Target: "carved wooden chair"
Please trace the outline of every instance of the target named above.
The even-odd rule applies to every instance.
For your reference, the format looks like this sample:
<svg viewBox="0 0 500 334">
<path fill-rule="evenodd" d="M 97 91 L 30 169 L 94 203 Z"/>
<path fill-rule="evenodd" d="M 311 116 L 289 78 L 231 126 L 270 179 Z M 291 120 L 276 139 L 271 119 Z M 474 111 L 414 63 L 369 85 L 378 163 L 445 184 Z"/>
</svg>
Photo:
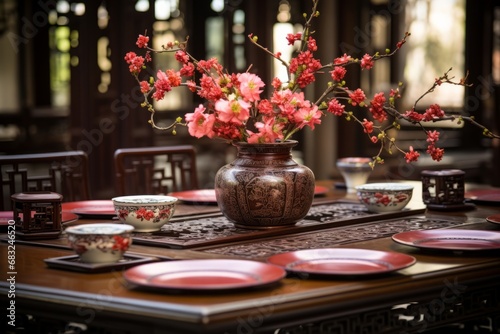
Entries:
<svg viewBox="0 0 500 334">
<path fill-rule="evenodd" d="M 82 151 L 67 151 L 62 152 L 10 155 L 0 155 L 0 171 L 1 181 L 0 202 L 0 211 L 12 210 L 11 195 L 16 193 L 32 191 L 49 191 L 61 194 L 64 202 L 84 200 L 90 199 L 90 191 L 88 171 L 88 157 L 86 153 Z"/>
<path fill-rule="evenodd" d="M 196 151 L 193 145 L 178 145 L 176 146 L 167 146 L 136 148 L 122 148 L 115 151 L 114 157 L 117 195 L 156 194 L 167 194 L 171 192 L 198 189 L 198 181 L 196 163 Z"/>
</svg>

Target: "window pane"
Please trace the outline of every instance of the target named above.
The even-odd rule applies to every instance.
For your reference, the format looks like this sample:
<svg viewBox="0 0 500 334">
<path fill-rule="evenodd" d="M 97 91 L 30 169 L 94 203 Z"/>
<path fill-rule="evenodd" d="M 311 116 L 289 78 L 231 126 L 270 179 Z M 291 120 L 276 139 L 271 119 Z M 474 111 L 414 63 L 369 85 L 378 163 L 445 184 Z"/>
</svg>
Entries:
<svg viewBox="0 0 500 334">
<path fill-rule="evenodd" d="M 449 74 L 457 79 L 464 77 L 465 14 L 465 0 L 442 0 L 438 1 L 420 0 L 407 0 L 406 15 L 406 26 L 411 34 L 408 43 L 404 46 L 407 50 L 404 74 L 406 90 L 403 99 L 406 108 L 411 107 L 416 100 L 431 87 L 435 79 L 452 67 L 453 69 Z M 429 104 L 436 103 L 443 107 L 462 108 L 464 98 L 464 87 L 452 85 L 443 85 L 436 88 L 436 93 L 428 95 L 417 104 L 417 108 L 427 108 Z"/>
</svg>

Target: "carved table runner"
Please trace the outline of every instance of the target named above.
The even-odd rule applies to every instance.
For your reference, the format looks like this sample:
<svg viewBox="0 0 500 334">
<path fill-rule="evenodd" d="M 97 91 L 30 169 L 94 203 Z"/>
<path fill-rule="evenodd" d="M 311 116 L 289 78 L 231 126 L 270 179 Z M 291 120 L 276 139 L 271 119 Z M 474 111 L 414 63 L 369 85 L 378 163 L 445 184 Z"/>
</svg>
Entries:
<svg viewBox="0 0 500 334">
<path fill-rule="evenodd" d="M 204 252 L 248 258 L 253 259 L 264 259 L 275 254 L 306 249 L 328 248 L 360 241 L 365 241 L 373 239 L 388 237 L 401 232 L 416 230 L 424 230 L 448 228 L 462 225 L 466 225 L 476 222 L 473 218 L 466 223 L 459 220 L 455 221 L 446 219 L 431 219 L 424 216 L 414 217 L 400 218 L 341 227 L 295 235 L 294 234 L 293 239 L 289 237 L 280 237 L 269 240 L 263 240 L 218 247 L 203 250 Z"/>
<path fill-rule="evenodd" d="M 302 221 L 291 227 L 257 230 L 237 228 L 222 215 L 218 215 L 210 217 L 192 217 L 164 225 L 160 231 L 148 233 L 133 233 L 134 243 L 139 244 L 159 246 L 174 248 L 186 248 L 201 247 L 239 241 L 254 240 L 258 238 L 288 235 L 302 232 L 361 223 L 397 217 L 403 217 L 420 213 L 426 209 L 407 210 L 391 213 L 371 213 L 361 204 L 349 203 L 336 201 L 314 205 L 310 210 L 308 214 Z"/>
</svg>

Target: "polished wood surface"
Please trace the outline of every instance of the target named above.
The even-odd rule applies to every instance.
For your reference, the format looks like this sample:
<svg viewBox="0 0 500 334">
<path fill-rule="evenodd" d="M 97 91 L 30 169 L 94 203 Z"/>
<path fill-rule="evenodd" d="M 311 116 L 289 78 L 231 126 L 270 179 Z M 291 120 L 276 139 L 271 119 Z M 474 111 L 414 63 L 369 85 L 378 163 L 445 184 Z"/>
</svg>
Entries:
<svg viewBox="0 0 500 334">
<path fill-rule="evenodd" d="M 17 312 L 66 321 L 82 323 L 92 328 L 106 328 L 112 331 L 144 332 L 158 330 L 164 333 L 261 333 L 290 328 L 297 332 L 307 327 L 335 325 L 341 320 L 348 323 L 365 319 L 365 332 L 380 332 L 378 325 L 367 320 L 370 316 L 394 316 L 394 306 L 413 302 L 425 311 L 425 305 L 439 307 L 439 315 L 435 309 L 424 321 L 405 321 L 381 320 L 386 332 L 415 332 L 458 320 L 450 315 L 444 316 L 445 309 L 462 306 L 461 320 L 500 313 L 500 259 L 498 251 L 465 253 L 423 251 L 393 242 L 389 236 L 375 239 L 353 242 L 340 246 L 345 247 L 401 252 L 415 256 L 417 264 L 392 274 L 364 278 L 312 277 L 307 278 L 290 276 L 273 286 L 259 289 L 211 293 L 187 292 L 146 291 L 129 286 L 123 278 L 121 269 L 105 273 L 84 273 L 48 268 L 43 259 L 74 254 L 61 240 L 39 244 L 17 240 L 15 247 L 15 300 Z M 487 222 L 486 217 L 500 213 L 500 206 L 478 206 L 472 210 L 457 212 L 425 212 L 426 217 L 444 217 L 463 223 L 460 228 L 500 231 L 500 225 Z M 221 258 L 221 254 L 215 254 L 198 249 L 174 249 L 133 244 L 130 253 L 157 257 L 161 260 Z M 335 189 L 329 181 L 327 198 L 356 200 L 346 196 L 344 189 Z M 4 234 L 0 247 L 1 268 L 7 268 L 7 239 Z M 2 269 L 0 288 L 4 300 L 9 289 L 7 271 Z M 411 205 L 421 205 L 418 192 Z M 79 219 L 79 223 L 93 223 L 91 220 Z M 411 314 L 416 310 L 410 308 L 405 311 Z M 483 291 L 490 291 L 486 297 Z"/>
</svg>

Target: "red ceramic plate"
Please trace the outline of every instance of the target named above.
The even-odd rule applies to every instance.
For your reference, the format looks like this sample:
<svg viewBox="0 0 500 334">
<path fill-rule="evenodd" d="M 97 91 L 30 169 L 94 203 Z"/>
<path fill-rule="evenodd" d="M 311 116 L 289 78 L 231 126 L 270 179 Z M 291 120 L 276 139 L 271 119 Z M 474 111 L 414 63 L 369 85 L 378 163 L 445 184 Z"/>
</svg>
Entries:
<svg viewBox="0 0 500 334">
<path fill-rule="evenodd" d="M 13 212 L 11 211 L 1 211 L 0 214 L 0 226 L 6 226 L 8 225 L 8 221 L 13 219 Z M 62 222 L 60 223 L 66 223 L 74 221 L 78 219 L 78 217 L 76 214 L 69 212 L 62 212 Z"/>
<path fill-rule="evenodd" d="M 62 210 L 65 212 L 71 212 L 80 216 L 95 216 L 112 217 L 116 216 L 112 200 L 91 200 L 87 201 L 83 201 L 69 202 L 62 203 Z"/>
<path fill-rule="evenodd" d="M 488 216 L 486 219 L 488 222 L 496 224 L 500 224 L 500 214 L 498 214 L 496 215 Z"/>
<path fill-rule="evenodd" d="M 197 203 L 204 203 L 215 204 L 217 203 L 214 189 L 200 189 L 196 190 L 191 190 L 176 192 L 172 192 L 167 195 L 175 197 L 184 202 Z M 328 192 L 328 188 L 323 186 L 315 186 L 315 195 L 323 195 Z"/>
<path fill-rule="evenodd" d="M 200 189 L 196 190 L 190 190 L 170 193 L 167 195 L 175 197 L 182 201 L 186 202 L 195 203 L 216 203 L 215 190 L 213 189 Z"/>
<path fill-rule="evenodd" d="M 164 289 L 187 290 L 227 290 L 263 286 L 277 282 L 286 276 L 286 271 L 279 267 L 273 265 L 255 261 L 245 260 L 233 260 L 205 259 L 203 260 L 184 260 L 154 263 L 141 265 L 129 269 L 124 272 L 124 277 L 127 282 L 142 287 Z"/>
<path fill-rule="evenodd" d="M 465 198 L 467 198 L 474 203 L 482 205 L 500 205 L 500 189 L 480 189 L 478 190 L 467 191 L 465 194 Z"/>
<path fill-rule="evenodd" d="M 321 195 L 323 195 L 327 193 L 329 189 L 327 188 L 329 187 L 321 186 L 315 186 L 315 194 L 316 196 Z"/>
<path fill-rule="evenodd" d="M 500 249 L 500 232 L 492 231 L 457 229 L 442 229 L 440 230 L 431 230 L 411 231 L 399 233 L 391 237 L 394 241 L 406 245 L 426 249 L 465 251 L 472 251 L 485 250 Z"/>
<path fill-rule="evenodd" d="M 412 265 L 417 261 L 414 257 L 401 253 L 349 248 L 327 248 L 325 249 L 310 249 L 291 252 L 274 255 L 268 258 L 269 263 L 280 266 L 291 272 L 302 273 L 325 275 L 340 275 L 344 276 L 361 275 L 369 275 L 393 272 L 407 267 Z"/>
</svg>

